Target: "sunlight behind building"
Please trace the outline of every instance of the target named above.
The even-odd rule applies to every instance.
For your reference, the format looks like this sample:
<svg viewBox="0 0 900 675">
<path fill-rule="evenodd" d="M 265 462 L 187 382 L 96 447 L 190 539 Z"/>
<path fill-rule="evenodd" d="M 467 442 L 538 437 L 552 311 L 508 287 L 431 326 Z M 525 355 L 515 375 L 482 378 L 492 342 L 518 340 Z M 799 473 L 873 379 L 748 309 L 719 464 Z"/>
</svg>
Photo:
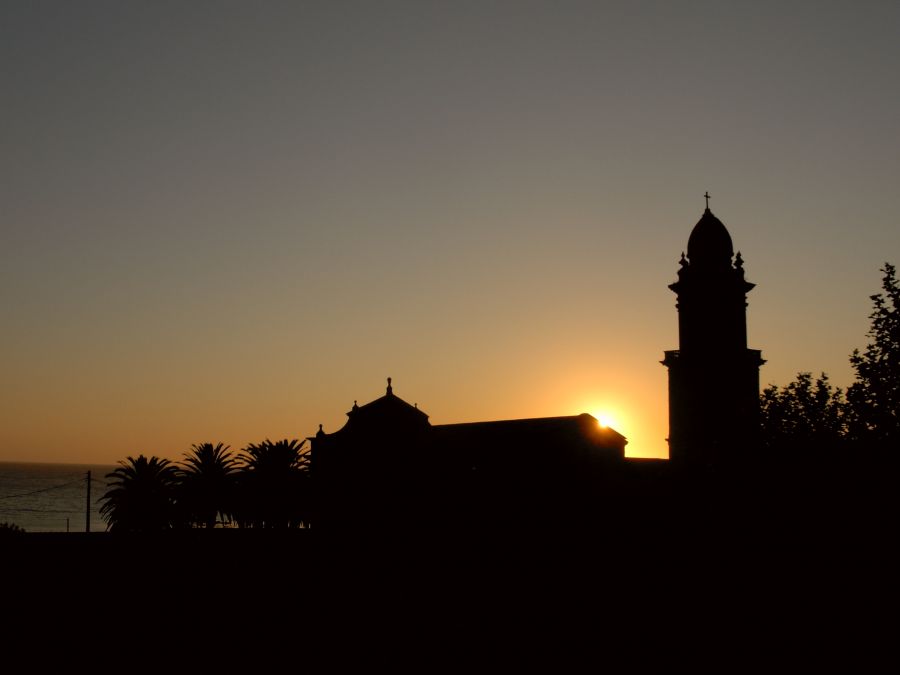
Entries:
<svg viewBox="0 0 900 675">
<path fill-rule="evenodd" d="M 611 413 L 607 411 L 598 411 L 591 414 L 597 419 L 599 425 L 602 427 L 606 427 L 618 430 L 619 425 L 618 424 L 615 416 Z"/>
</svg>

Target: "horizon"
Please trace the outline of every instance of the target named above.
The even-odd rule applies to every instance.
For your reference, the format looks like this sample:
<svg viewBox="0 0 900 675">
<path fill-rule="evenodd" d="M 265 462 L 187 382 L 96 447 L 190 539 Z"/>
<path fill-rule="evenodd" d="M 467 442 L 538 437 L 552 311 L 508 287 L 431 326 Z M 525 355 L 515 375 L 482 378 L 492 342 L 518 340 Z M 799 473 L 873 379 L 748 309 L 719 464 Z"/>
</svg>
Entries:
<svg viewBox="0 0 900 675">
<path fill-rule="evenodd" d="M 7 101 L 2 139 L 0 282 L 3 304 L 0 461 L 113 465 L 131 454 L 179 459 L 196 443 L 222 441 L 236 450 L 266 438 L 299 438 L 341 429 L 348 409 L 382 396 L 389 375 L 398 396 L 425 411 L 434 425 L 589 413 L 612 418 L 630 457 L 666 457 L 668 429 L 665 351 L 679 348 L 675 296 L 669 289 L 708 190 L 711 210 L 727 226 L 754 290 L 748 295 L 748 347 L 762 350 L 761 386 L 789 384 L 799 372 L 825 373 L 842 389 L 854 380 L 848 356 L 868 343 L 870 296 L 878 292 L 884 263 L 900 264 L 900 163 L 892 140 L 900 137 L 900 93 L 893 84 L 900 5 L 827 2 L 741 6 L 712 3 L 508 3 L 442 6 L 408 2 L 246 6 L 238 3 L 197 3 L 184 7 L 20 2 L 0 9 L 0 57 L 10 66 L 0 77 Z"/>
</svg>

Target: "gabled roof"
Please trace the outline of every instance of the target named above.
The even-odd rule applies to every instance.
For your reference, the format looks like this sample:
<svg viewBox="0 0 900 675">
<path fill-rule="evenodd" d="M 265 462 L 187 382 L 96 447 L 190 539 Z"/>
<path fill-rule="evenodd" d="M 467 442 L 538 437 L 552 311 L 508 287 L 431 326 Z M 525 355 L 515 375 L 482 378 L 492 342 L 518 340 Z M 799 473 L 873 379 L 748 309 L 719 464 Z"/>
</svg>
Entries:
<svg viewBox="0 0 900 675">
<path fill-rule="evenodd" d="M 348 421 L 342 428 L 334 433 L 343 433 L 349 431 L 369 429 L 386 430 L 414 430 L 430 426 L 427 414 L 392 393 L 391 378 L 388 378 L 388 384 L 385 395 L 361 406 L 354 404 L 353 408 L 347 413 Z"/>
<path fill-rule="evenodd" d="M 627 442 L 625 436 L 610 428 L 601 426 L 593 416 L 585 413 L 575 416 L 567 416 L 490 421 L 443 425 L 435 425 L 433 428 L 438 437 L 445 442 L 480 445 L 503 444 L 513 450 L 516 442 L 531 445 L 543 442 L 555 443 L 565 438 L 576 439 L 601 447 L 623 449 Z"/>
<path fill-rule="evenodd" d="M 364 418 L 371 416 L 387 416 L 396 415 L 407 416 L 427 422 L 428 416 L 415 405 L 411 405 L 393 394 L 392 378 L 388 377 L 385 395 L 359 407 L 355 402 L 354 407 L 347 414 L 351 419 L 355 417 Z"/>
<path fill-rule="evenodd" d="M 599 449 L 602 456 L 623 457 L 627 439 L 615 430 L 601 426 L 593 416 L 585 413 L 579 415 L 476 422 L 456 424 L 430 425 L 427 414 L 393 394 L 390 377 L 385 395 L 361 406 L 355 404 L 347 414 L 349 420 L 341 429 L 331 434 L 326 434 L 320 429 L 315 439 L 349 439 L 358 436 L 376 438 L 422 438 L 421 433 L 427 432 L 429 438 L 441 448 L 457 448 L 494 455 L 498 453 L 532 452 L 539 450 L 559 451 L 579 449 L 593 454 Z"/>
</svg>

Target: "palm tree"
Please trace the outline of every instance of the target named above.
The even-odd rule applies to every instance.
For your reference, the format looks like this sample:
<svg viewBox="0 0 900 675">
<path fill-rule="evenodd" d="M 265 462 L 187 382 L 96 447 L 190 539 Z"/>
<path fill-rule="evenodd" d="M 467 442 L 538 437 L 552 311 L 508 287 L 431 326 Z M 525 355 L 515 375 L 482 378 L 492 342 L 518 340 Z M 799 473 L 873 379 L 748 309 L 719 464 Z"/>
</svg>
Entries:
<svg viewBox="0 0 900 675">
<path fill-rule="evenodd" d="M 179 473 L 181 481 L 179 488 L 179 508 L 191 525 L 209 528 L 215 527 L 218 517 L 222 516 L 223 521 L 230 519 L 233 509 L 236 471 L 238 467 L 238 461 L 230 451 L 230 447 L 222 444 L 201 443 L 192 445 L 191 451 L 186 454 Z"/>
<path fill-rule="evenodd" d="M 120 462 L 121 466 L 107 475 L 108 489 L 101 499 L 103 503 L 100 511 L 110 531 L 154 531 L 172 528 L 174 519 L 174 489 L 177 482 L 177 473 L 175 468 L 168 460 L 155 457 L 148 459 L 142 454 L 136 459 L 129 456 L 126 461 Z"/>
<path fill-rule="evenodd" d="M 309 457 L 308 451 L 303 449 L 306 442 L 286 439 L 274 442 L 267 439 L 259 444 L 250 444 L 243 450 L 245 463 L 239 474 L 240 493 L 237 518 L 240 526 L 267 528 L 293 528 L 308 524 L 310 508 Z"/>
</svg>

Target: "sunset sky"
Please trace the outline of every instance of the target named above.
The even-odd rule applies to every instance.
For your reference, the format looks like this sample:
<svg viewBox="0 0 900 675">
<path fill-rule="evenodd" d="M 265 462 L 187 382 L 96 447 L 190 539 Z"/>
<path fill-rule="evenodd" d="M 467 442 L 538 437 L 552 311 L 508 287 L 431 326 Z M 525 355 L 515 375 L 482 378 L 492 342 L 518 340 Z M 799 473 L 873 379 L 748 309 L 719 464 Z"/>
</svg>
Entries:
<svg viewBox="0 0 900 675">
<path fill-rule="evenodd" d="M 749 296 L 749 346 L 763 351 L 762 383 L 786 384 L 797 371 L 826 371 L 840 387 L 852 382 L 848 354 L 863 345 L 884 262 L 900 263 L 900 3 L 894 2 L 168 2 L 4 2 L 0 3 L 0 308 L 0 461 L 112 462 L 142 452 L 177 459 L 194 443 L 223 441 L 236 448 L 266 438 L 295 438 L 340 428 L 351 405 L 381 396 L 389 375 L 396 393 L 441 423 L 607 412 L 635 456 L 666 456 L 667 394 L 663 350 L 678 348 L 675 297 L 668 289 L 709 190 L 711 210 L 727 225 L 755 289 Z"/>
</svg>

